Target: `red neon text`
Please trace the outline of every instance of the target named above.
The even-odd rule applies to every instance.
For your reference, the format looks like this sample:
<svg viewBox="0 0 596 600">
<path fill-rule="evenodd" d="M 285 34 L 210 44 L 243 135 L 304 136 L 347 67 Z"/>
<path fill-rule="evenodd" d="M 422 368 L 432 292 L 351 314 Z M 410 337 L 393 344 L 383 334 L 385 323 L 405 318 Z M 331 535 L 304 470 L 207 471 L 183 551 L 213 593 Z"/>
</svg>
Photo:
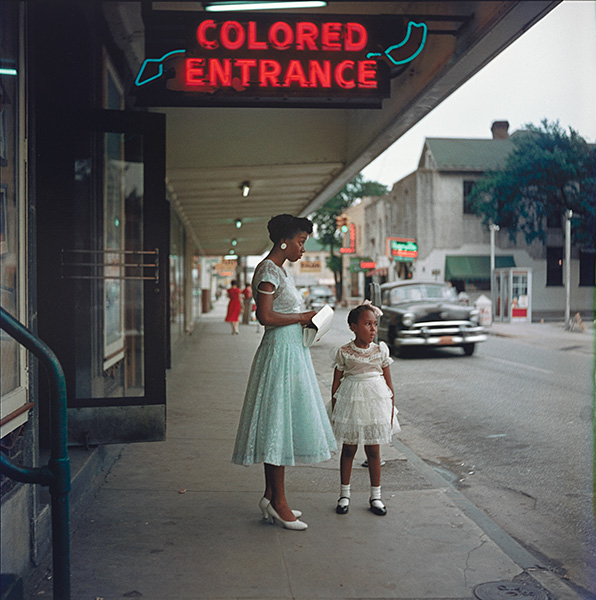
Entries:
<svg viewBox="0 0 596 600">
<path fill-rule="evenodd" d="M 185 60 L 185 85 L 195 87 L 232 87 L 235 79 L 244 88 L 255 82 L 260 88 L 277 87 L 330 88 L 334 85 L 344 89 L 377 89 L 376 62 L 369 60 L 356 61 L 345 60 L 334 66 L 327 60 L 312 60 L 306 61 L 290 60 L 286 68 L 275 59 L 243 59 L 191 58 Z"/>
<path fill-rule="evenodd" d="M 361 52 L 368 44 L 368 34 L 366 28 L 358 22 L 341 23 L 333 22 L 323 23 L 320 28 L 317 24 L 306 21 L 297 22 L 295 26 L 283 21 L 278 21 L 259 31 L 257 22 L 251 20 L 247 25 L 236 21 L 226 21 L 220 24 L 210 18 L 198 24 L 196 35 L 197 43 L 204 49 L 213 50 L 222 46 L 229 50 L 237 50 L 244 47 L 249 50 L 267 50 L 272 49 L 283 51 L 293 48 L 297 50 Z"/>
</svg>

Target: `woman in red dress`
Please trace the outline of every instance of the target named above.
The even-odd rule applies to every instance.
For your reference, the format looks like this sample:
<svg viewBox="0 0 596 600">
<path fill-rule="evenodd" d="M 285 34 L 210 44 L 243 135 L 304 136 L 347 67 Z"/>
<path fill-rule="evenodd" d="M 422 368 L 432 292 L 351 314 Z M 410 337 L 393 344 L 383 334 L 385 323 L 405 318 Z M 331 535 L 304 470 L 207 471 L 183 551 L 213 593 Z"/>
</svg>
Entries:
<svg viewBox="0 0 596 600">
<path fill-rule="evenodd" d="M 238 334 L 239 322 L 241 307 L 240 297 L 241 291 L 238 287 L 236 280 L 232 280 L 230 289 L 227 292 L 229 299 L 225 321 L 231 323 L 232 329 L 232 334 Z"/>
</svg>

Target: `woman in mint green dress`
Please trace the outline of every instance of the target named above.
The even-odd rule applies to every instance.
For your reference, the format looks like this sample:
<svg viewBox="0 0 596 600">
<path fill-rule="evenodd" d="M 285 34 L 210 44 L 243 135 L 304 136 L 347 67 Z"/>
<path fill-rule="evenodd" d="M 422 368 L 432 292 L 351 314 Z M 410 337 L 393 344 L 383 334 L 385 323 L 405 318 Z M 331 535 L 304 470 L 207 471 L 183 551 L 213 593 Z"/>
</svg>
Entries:
<svg viewBox="0 0 596 600">
<path fill-rule="evenodd" d="M 285 260 L 296 262 L 304 254 L 304 244 L 312 230 L 311 220 L 279 214 L 268 222 L 269 235 L 274 245 L 267 257 L 256 267 L 252 281 L 253 296 L 256 301 L 256 317 L 266 330 L 254 358 L 244 400 L 232 459 L 234 463 L 245 465 L 264 463 L 265 475 L 265 493 L 259 504 L 264 518 L 294 530 L 304 530 L 308 525 L 299 519 L 301 513 L 291 510 L 286 499 L 284 485 L 285 467 L 299 463 L 312 464 L 329 459 L 336 444 L 313 367 L 309 349 L 302 344 L 302 328 L 311 321 L 316 311 L 302 312 L 302 297 L 283 267 Z"/>
</svg>

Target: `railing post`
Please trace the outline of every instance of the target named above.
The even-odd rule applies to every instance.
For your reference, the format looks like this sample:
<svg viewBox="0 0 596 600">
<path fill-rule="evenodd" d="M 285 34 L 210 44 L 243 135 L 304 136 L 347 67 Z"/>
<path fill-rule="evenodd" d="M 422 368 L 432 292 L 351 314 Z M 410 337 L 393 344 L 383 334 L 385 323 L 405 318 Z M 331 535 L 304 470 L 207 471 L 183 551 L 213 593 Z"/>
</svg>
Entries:
<svg viewBox="0 0 596 600">
<path fill-rule="evenodd" d="M 0 470 L 7 476 L 24 483 L 36 483 L 49 486 L 52 502 L 53 589 L 55 600 L 70 600 L 70 534 L 69 515 L 70 465 L 67 446 L 67 394 L 65 376 L 59 360 L 51 349 L 5 310 L 0 307 L 0 327 L 18 342 L 32 352 L 47 369 L 50 381 L 51 400 L 51 451 L 48 465 L 39 469 L 15 466 L 6 456 L 1 455 Z"/>
</svg>

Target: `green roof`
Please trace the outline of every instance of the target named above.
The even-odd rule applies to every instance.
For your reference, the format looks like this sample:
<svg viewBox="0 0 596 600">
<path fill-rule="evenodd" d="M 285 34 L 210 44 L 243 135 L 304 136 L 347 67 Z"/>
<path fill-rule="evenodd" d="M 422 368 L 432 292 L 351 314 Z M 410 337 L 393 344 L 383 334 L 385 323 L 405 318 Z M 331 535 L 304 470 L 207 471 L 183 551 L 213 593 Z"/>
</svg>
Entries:
<svg viewBox="0 0 596 600">
<path fill-rule="evenodd" d="M 310 235 L 305 244 L 305 251 L 314 252 L 322 252 L 327 249 L 316 239 Z"/>
<path fill-rule="evenodd" d="M 502 140 L 484 139 L 426 138 L 426 145 L 431 152 L 439 170 L 475 170 L 480 171 L 493 170 L 504 166 L 507 157 L 513 149 L 513 143 L 511 139 Z M 425 159 L 423 154 L 421 162 Z"/>
</svg>

